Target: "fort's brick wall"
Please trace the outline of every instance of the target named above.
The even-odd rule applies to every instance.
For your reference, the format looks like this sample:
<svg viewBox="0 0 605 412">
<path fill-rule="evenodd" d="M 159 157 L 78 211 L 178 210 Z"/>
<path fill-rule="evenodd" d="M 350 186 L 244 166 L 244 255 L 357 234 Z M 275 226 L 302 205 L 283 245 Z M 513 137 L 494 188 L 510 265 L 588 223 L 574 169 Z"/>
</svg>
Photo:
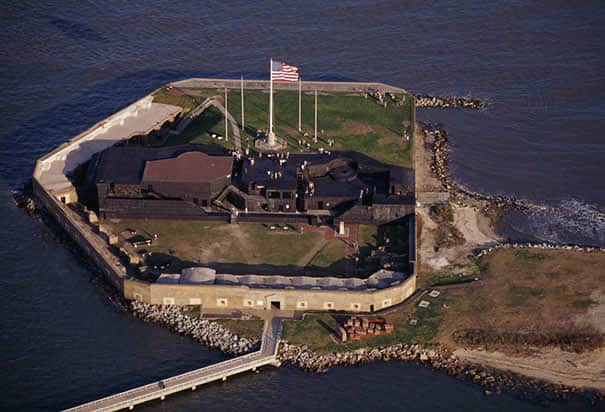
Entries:
<svg viewBox="0 0 605 412">
<path fill-rule="evenodd" d="M 59 202 L 40 185 L 34 177 L 33 182 L 33 191 L 38 201 L 43 205 L 46 210 L 55 220 L 71 237 L 104 274 L 111 283 L 119 290 L 123 290 L 123 282 L 126 272 L 125 267 L 118 263 L 118 258 L 111 253 L 109 246 L 104 241 L 99 234 L 93 232 L 92 227 L 86 225 L 78 221 L 78 216 L 65 205 Z"/>
<path fill-rule="evenodd" d="M 204 310 L 221 309 L 270 309 L 272 302 L 279 302 L 279 308 L 285 310 L 328 310 L 362 312 L 376 311 L 402 302 L 414 293 L 416 289 L 416 277 L 414 273 L 401 283 L 392 287 L 370 291 L 357 291 L 302 289 L 252 288 L 245 286 L 211 285 L 177 284 L 168 284 L 150 283 L 128 279 L 124 281 L 124 296 L 128 299 L 153 304 L 201 305 Z"/>
</svg>

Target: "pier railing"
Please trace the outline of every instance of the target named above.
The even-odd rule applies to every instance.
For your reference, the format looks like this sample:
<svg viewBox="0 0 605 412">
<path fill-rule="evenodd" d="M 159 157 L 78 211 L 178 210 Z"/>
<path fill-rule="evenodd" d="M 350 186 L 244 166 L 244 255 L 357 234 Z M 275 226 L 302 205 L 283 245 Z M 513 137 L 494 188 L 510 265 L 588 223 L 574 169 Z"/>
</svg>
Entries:
<svg viewBox="0 0 605 412">
<path fill-rule="evenodd" d="M 66 411 L 113 411 L 127 408 L 132 409 L 137 405 L 155 399 L 163 399 L 168 395 L 188 389 L 195 390 L 198 386 L 218 380 L 225 380 L 230 376 L 267 365 L 277 365 L 277 353 L 281 328 L 281 318 L 272 318 L 265 321 L 261 346 L 260 350 L 252 353 L 234 358 L 208 366 L 135 388 L 113 395 L 109 396 L 68 409 Z"/>
</svg>

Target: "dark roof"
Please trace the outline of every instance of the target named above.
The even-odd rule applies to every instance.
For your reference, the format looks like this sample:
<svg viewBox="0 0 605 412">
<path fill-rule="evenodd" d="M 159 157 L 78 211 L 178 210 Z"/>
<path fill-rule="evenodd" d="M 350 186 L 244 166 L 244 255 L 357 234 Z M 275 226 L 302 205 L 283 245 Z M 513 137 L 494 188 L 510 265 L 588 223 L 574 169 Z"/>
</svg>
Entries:
<svg viewBox="0 0 605 412">
<path fill-rule="evenodd" d="M 313 179 L 315 187 L 315 196 L 324 197 L 349 198 L 359 198 L 362 191 L 370 187 L 359 179 L 351 180 L 353 181 L 343 182 L 337 181 L 328 176 L 321 177 Z"/>
<path fill-rule="evenodd" d="M 233 156 L 210 156 L 205 153 L 197 151 L 189 151 L 172 158 L 146 161 L 142 178 L 142 182 L 209 182 L 224 177 L 230 177 L 233 166 Z"/>
<path fill-rule="evenodd" d="M 414 189 L 414 170 L 407 168 L 383 163 L 361 153 L 352 151 L 335 151 L 328 154 L 291 154 L 285 164 L 280 166 L 278 157 L 254 157 L 254 166 L 249 158 L 243 158 L 239 181 L 242 188 L 246 188 L 252 183 L 263 186 L 269 189 L 284 190 L 295 190 L 297 185 L 297 172 L 305 161 L 310 165 L 315 166 L 319 174 L 313 178 L 316 196 L 329 197 L 341 197 L 354 198 L 359 196 L 362 189 L 375 187 L 378 192 L 388 193 L 390 184 L 397 183 L 404 185 L 412 193 Z M 329 174 L 321 176 L 322 166 L 339 159 L 350 161 L 357 167 L 357 173 L 355 178 L 346 180 L 340 180 Z M 388 173 L 389 181 L 379 178 L 379 173 Z M 272 178 L 272 174 L 267 172 L 281 172 L 281 177 Z"/>
<path fill-rule="evenodd" d="M 156 148 L 150 148 L 138 146 L 115 146 L 94 155 L 91 161 L 91 166 L 88 173 L 95 174 L 90 181 L 123 184 L 141 184 L 146 161 L 175 158 L 181 154 L 188 152 L 201 152 L 213 156 L 226 156 L 230 154 L 224 149 L 212 146 L 196 145 L 179 145 L 175 146 Z"/>
<path fill-rule="evenodd" d="M 254 158 L 254 166 L 249 158 L 243 158 L 240 179 L 241 184 L 245 187 L 254 182 L 257 186 L 262 186 L 279 190 L 295 190 L 297 186 L 297 172 L 299 163 L 292 161 L 293 156 L 281 167 L 279 161 L 274 157 L 265 156 Z M 266 172 L 282 172 L 282 177 L 274 179 Z"/>
</svg>

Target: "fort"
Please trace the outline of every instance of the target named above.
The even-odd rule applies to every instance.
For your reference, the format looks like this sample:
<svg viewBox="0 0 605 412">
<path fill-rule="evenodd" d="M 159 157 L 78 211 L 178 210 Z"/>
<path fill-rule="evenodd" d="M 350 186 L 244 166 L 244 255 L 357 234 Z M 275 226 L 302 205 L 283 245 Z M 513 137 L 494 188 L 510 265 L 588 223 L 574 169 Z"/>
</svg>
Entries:
<svg viewBox="0 0 605 412">
<path fill-rule="evenodd" d="M 37 161 L 33 182 L 35 195 L 121 292 L 125 298 L 153 304 L 200 305 L 203 311 L 300 310 L 371 312 L 401 303 L 415 291 L 414 173 L 411 158 L 395 163 L 398 155 L 378 146 L 363 150 L 372 141 L 379 138 L 386 148 L 410 149 L 414 120 L 413 96 L 401 89 L 378 83 L 303 82 L 301 86 L 306 126 L 312 109 L 308 91 L 317 90 L 320 94 L 321 136 L 315 141 L 289 123 L 290 98 L 296 98 L 296 84 L 275 83 L 277 135 L 287 143 L 280 152 L 257 152 L 253 142 L 263 130 L 266 110 L 254 104 L 267 98 L 268 81 L 243 81 L 250 107 L 245 128 L 238 108 L 230 114 L 221 92 L 236 94 L 242 85 L 238 80 L 190 79 L 165 86 L 98 123 Z M 257 256 L 254 264 L 237 260 L 213 262 L 178 259 L 180 251 L 160 247 L 169 234 L 128 228 L 131 234 L 147 233 L 151 251 L 142 251 L 120 229 L 121 223 L 167 222 L 184 219 L 211 224 L 225 223 L 253 229 L 283 227 L 291 231 L 278 241 L 298 242 L 321 233 L 316 254 L 321 262 L 321 244 L 339 251 L 331 258 L 342 265 L 306 266 L 302 272 L 292 260 L 263 270 L 263 256 Z M 364 251 L 356 234 L 368 229 L 384 243 Z M 402 225 L 396 233 L 404 242 L 384 235 L 381 225 Z M 210 100 L 218 101 L 225 127 L 220 121 L 208 122 L 215 114 Z M 242 129 L 240 141 L 228 140 L 229 130 Z M 151 257 L 167 256 L 169 264 L 153 264 Z M 350 113 L 343 109 L 342 102 L 353 105 Z M 362 268 L 365 261 L 375 262 Z M 184 140 L 186 134 L 198 134 Z M 192 236 L 190 245 L 199 240 Z M 225 267 L 236 269 L 225 273 Z M 253 239 L 247 243 L 254 249 Z"/>
<path fill-rule="evenodd" d="M 411 151 L 415 115 L 414 98 L 404 90 L 377 83 L 300 82 L 271 84 L 270 131 L 265 129 L 268 82 L 209 79 L 190 79 L 163 87 L 100 122 L 38 160 L 32 178 L 34 195 L 127 300 L 148 304 L 195 307 L 200 313 L 231 317 L 252 313 L 266 321 L 260 351 L 78 406 L 74 410 L 118 410 L 166 395 L 269 364 L 279 365 L 278 357 L 281 318 L 309 311 L 369 313 L 382 310 L 403 302 L 416 291 L 415 255 L 416 235 L 414 214 L 415 190 Z M 228 111 L 228 96 L 239 91 L 241 116 Z M 314 133 L 311 139 L 309 131 L 309 90 L 314 92 Z M 297 94 L 291 87 L 298 86 L 298 127 L 293 122 L 291 101 Z M 276 98 L 275 125 L 273 130 L 273 102 Z M 318 110 L 318 92 L 323 106 Z M 322 117 L 318 132 L 318 111 Z"/>
<path fill-rule="evenodd" d="M 475 350 L 476 342 L 531 342 L 545 353 L 560 340 L 580 353 L 602 345 L 602 317 L 591 315 L 603 309 L 597 295 L 603 276 L 589 270 L 602 256 L 603 249 L 565 245 L 501 243 L 488 222 L 503 201 L 463 191 L 448 174 L 446 132 L 415 123 L 416 99 L 405 90 L 378 83 L 310 82 L 299 84 L 283 83 L 275 85 L 275 141 L 267 147 L 267 80 L 191 79 L 166 85 L 98 123 L 37 161 L 32 185 L 37 199 L 101 270 L 142 319 L 161 323 L 234 355 L 249 352 L 262 337 L 259 351 L 82 405 L 73 410 L 114 410 L 126 408 L 260 367 L 288 362 L 309 370 L 323 371 L 336 364 L 355 364 L 377 359 L 419 359 L 454 374 L 476 374 L 466 362 L 501 365 L 495 355 Z M 264 328 L 248 340 L 220 331 L 220 325 L 201 318 L 263 319 Z M 423 98 L 419 106 L 481 108 L 483 103 L 457 99 Z M 567 287 L 561 271 L 586 269 L 573 294 L 560 294 Z M 543 364 L 519 357 L 519 367 L 503 366 L 531 376 L 541 376 Z M 551 381 L 602 388 L 602 381 L 585 368 L 591 381 L 548 375 Z M 335 342 L 333 338 L 353 316 L 362 318 L 347 341 Z M 539 325 L 542 335 L 522 333 L 528 325 Z M 591 325 L 571 325 L 570 313 Z M 385 327 L 370 327 L 364 320 L 372 318 Z M 442 345 L 444 349 L 427 351 L 423 345 Z M 491 389 L 498 379 L 486 374 Z M 568 368 L 564 357 L 557 368 Z M 546 316 L 543 305 L 553 305 Z"/>
</svg>

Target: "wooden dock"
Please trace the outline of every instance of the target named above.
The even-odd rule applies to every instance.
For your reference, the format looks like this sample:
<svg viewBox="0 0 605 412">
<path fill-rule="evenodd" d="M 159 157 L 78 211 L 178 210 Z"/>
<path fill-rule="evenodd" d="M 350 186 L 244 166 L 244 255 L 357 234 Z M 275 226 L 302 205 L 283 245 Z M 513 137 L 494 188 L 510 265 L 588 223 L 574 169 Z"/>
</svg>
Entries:
<svg viewBox="0 0 605 412">
<path fill-rule="evenodd" d="M 136 405 L 156 399 L 164 400 L 167 395 L 186 390 L 195 390 L 198 386 L 218 380 L 225 380 L 230 376 L 247 371 L 253 371 L 262 366 L 269 365 L 278 366 L 277 353 L 281 328 L 281 319 L 275 317 L 265 321 L 260 350 L 252 353 L 234 358 L 208 366 L 122 392 L 71 408 L 65 411 L 114 411 L 124 409 L 133 409 Z"/>
</svg>

